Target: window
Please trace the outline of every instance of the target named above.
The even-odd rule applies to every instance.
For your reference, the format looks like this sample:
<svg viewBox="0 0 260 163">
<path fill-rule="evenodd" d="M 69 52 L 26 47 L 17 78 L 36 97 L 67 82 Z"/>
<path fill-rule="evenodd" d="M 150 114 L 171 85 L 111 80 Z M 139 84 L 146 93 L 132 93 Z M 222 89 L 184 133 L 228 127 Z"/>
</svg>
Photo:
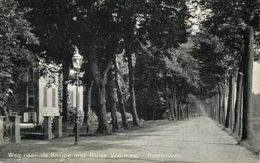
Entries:
<svg viewBox="0 0 260 163">
<path fill-rule="evenodd" d="M 23 115 L 23 122 L 28 122 L 29 121 L 28 118 L 28 112 L 25 112 Z"/>
<path fill-rule="evenodd" d="M 10 116 L 18 116 L 18 113 L 16 112 L 10 112 Z"/>
<path fill-rule="evenodd" d="M 52 88 L 52 107 L 56 107 L 56 89 L 54 88 Z"/>
<path fill-rule="evenodd" d="M 28 112 L 28 122 L 36 122 L 36 112 Z"/>
<path fill-rule="evenodd" d="M 34 73 L 33 68 L 28 68 L 26 74 L 26 81 L 33 81 L 34 79 Z"/>
<path fill-rule="evenodd" d="M 28 86 L 27 89 L 27 102 L 26 106 L 30 108 L 36 107 L 35 106 L 35 90 L 34 86 Z"/>
<path fill-rule="evenodd" d="M 43 92 L 43 106 L 46 107 L 47 107 L 47 100 L 48 102 L 47 98 L 48 88 L 46 87 L 44 87 Z"/>
</svg>

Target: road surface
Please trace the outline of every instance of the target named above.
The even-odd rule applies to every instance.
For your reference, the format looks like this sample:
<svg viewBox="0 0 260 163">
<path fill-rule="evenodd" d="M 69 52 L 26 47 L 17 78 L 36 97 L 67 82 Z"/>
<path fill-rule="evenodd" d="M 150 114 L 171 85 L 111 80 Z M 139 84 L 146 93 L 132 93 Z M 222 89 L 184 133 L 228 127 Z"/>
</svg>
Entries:
<svg viewBox="0 0 260 163">
<path fill-rule="evenodd" d="M 49 141 L 37 140 L 27 140 L 18 145 L 11 145 L 0 147 L 0 158 L 3 158 L 1 162 L 69 162 L 108 163 L 113 162 L 132 163 L 141 162 L 139 163 L 162 162 L 189 162 L 222 163 L 259 163 L 259 157 L 248 150 L 245 147 L 237 145 L 235 139 L 216 125 L 212 120 L 206 117 L 199 117 L 183 121 L 169 123 L 169 124 L 144 129 L 131 131 L 124 133 L 118 133 L 110 136 L 90 137 L 81 137 L 80 142 L 78 146 L 73 145 L 74 137 L 69 137 Z"/>
</svg>

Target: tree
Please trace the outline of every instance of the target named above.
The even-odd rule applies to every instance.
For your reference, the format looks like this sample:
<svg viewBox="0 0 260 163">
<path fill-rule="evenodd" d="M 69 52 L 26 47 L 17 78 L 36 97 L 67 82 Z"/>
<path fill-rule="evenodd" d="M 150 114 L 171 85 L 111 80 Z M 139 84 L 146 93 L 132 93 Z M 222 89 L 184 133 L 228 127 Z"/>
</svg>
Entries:
<svg viewBox="0 0 260 163">
<path fill-rule="evenodd" d="M 118 77 L 123 76 L 119 73 L 120 71 L 117 64 L 118 62 L 117 63 L 117 58 L 116 58 L 114 63 L 115 69 L 115 81 L 117 93 L 118 100 L 118 104 L 121 115 L 122 122 L 122 126 L 124 129 L 128 129 L 129 126 L 128 126 L 126 114 L 125 104 L 124 100 L 121 86 L 122 84 L 120 86 L 119 82 L 120 84 L 120 78 Z"/>
<path fill-rule="evenodd" d="M 113 65 L 115 56 L 123 50 L 120 49 L 119 34 L 119 23 L 116 16 L 115 11 L 117 6 L 115 5 L 116 1 L 92 2 L 88 3 L 81 1 L 75 1 L 76 10 L 75 15 L 75 22 L 73 26 L 75 28 L 73 41 L 80 47 L 81 52 L 89 63 L 90 67 L 84 70 L 85 72 L 90 71 L 92 75 L 94 81 L 94 85 L 97 95 L 97 108 L 96 108 L 99 124 L 97 132 L 105 134 L 109 134 L 111 132 L 107 121 L 106 94 L 106 88 L 108 73 L 112 66 Z"/>
<path fill-rule="evenodd" d="M 33 33 L 39 38 L 40 46 L 34 50 L 40 54 L 39 56 L 44 59 L 48 63 L 53 63 L 59 65 L 61 64 L 62 66 L 61 72 L 58 69 L 58 74 L 59 73 L 62 73 L 62 111 L 63 121 L 67 123 L 68 113 L 68 93 L 69 75 L 69 71 L 72 66 L 72 62 L 71 59 L 73 55 L 74 50 L 72 40 L 73 36 L 73 32 L 72 23 L 74 23 L 73 19 L 74 5 L 70 0 L 60 1 L 45 0 L 43 1 L 35 0 L 37 1 L 26 0 L 28 1 L 21 1 L 21 5 L 31 8 L 30 12 L 26 15 L 27 19 L 31 22 L 34 27 Z M 54 70 L 55 73 L 57 70 Z"/>
<path fill-rule="evenodd" d="M 135 89 L 135 77 L 134 73 L 133 56 L 136 52 L 135 50 L 136 48 L 136 36 L 135 32 L 137 31 L 136 29 L 137 19 L 137 15 L 139 11 L 137 6 L 140 5 L 140 2 L 135 3 L 135 2 L 130 0 L 126 0 L 121 3 L 119 3 L 118 13 L 118 17 L 122 20 L 121 23 L 121 36 L 123 40 L 123 45 L 125 56 L 127 59 L 128 67 L 129 71 L 128 75 L 129 77 L 129 91 L 130 95 L 129 99 L 130 107 L 133 118 L 133 125 L 135 126 L 139 126 L 139 119 L 136 108 Z"/>
<path fill-rule="evenodd" d="M 152 1 L 146 2 L 142 5 L 149 7 L 143 7 L 142 12 L 136 16 L 138 24 L 135 37 L 139 46 L 138 51 L 135 55 L 136 59 L 136 64 L 135 68 L 136 74 L 135 81 L 136 79 L 136 90 L 138 97 L 138 108 L 143 109 L 137 111 L 143 116 L 147 113 L 144 109 L 144 107 L 150 108 L 154 108 L 154 111 L 147 117 L 154 117 L 152 113 L 155 112 L 159 115 L 159 111 L 165 110 L 169 105 L 169 109 L 174 106 L 167 104 L 172 104 L 173 96 L 169 99 L 166 92 L 172 94 L 172 88 L 166 91 L 167 87 L 172 84 L 165 83 L 168 79 L 170 80 L 172 76 L 166 77 L 167 67 L 164 59 L 168 57 L 172 57 L 170 52 L 179 47 L 180 44 L 186 42 L 188 34 L 186 30 L 188 28 L 186 21 L 189 14 L 188 13 L 186 4 L 182 1 L 173 1 L 162 0 L 160 1 Z M 140 4 L 135 5 L 135 9 L 141 6 Z M 165 98 L 171 101 L 166 102 Z"/>
<path fill-rule="evenodd" d="M 198 66 L 197 61 L 193 58 L 188 49 L 191 47 L 186 47 L 183 45 L 177 49 L 172 48 L 167 50 L 164 55 L 159 54 L 154 50 L 147 51 L 148 54 L 139 55 L 136 62 L 136 84 L 138 98 L 137 102 L 141 112 L 141 116 L 146 119 L 153 119 L 154 117 L 153 112 L 156 112 L 156 119 L 163 118 L 162 115 L 168 110 L 172 119 L 179 119 L 181 111 L 180 111 L 182 103 L 183 105 L 189 104 L 187 100 L 189 94 L 194 94 L 200 85 L 200 81 L 198 71 Z"/>
<path fill-rule="evenodd" d="M 119 125 L 117 117 L 117 108 L 116 101 L 117 103 L 117 98 L 116 94 L 117 95 L 115 82 L 116 78 L 115 70 L 114 65 L 110 70 L 108 76 L 107 91 L 108 105 L 110 109 L 112 121 L 112 126 L 113 130 L 115 130 L 119 129 Z"/>
<path fill-rule="evenodd" d="M 244 67 L 243 71 L 244 75 L 243 85 L 244 83 L 243 90 L 243 116 L 242 127 L 241 140 L 251 139 L 252 129 L 252 124 L 251 120 L 252 116 L 252 80 L 253 66 L 254 56 L 253 52 L 254 36 L 254 30 L 252 26 L 248 26 L 246 30 L 245 39 L 245 50 L 243 58 L 243 62 Z"/>
<path fill-rule="evenodd" d="M 19 84 L 19 82 L 23 80 L 22 77 L 26 70 L 26 68 L 30 67 L 35 64 L 36 59 L 37 61 L 37 56 L 30 51 L 31 47 L 39 43 L 36 37 L 32 32 L 31 24 L 26 20 L 24 15 L 28 11 L 21 7 L 17 1 L 13 0 L 0 0 L 0 23 L 1 21 L 0 30 L 0 103 L 1 113 L 3 110 L 1 109 L 5 108 L 9 97 L 12 95 L 15 89 Z"/>
<path fill-rule="evenodd" d="M 252 67 L 254 55 L 253 54 L 254 34 L 254 30 L 259 30 L 259 1 L 256 0 L 252 1 L 238 1 L 234 0 L 226 2 L 222 0 L 214 1 L 203 0 L 201 4 L 207 9 L 210 9 L 210 13 L 207 20 L 203 24 L 203 26 L 208 28 L 209 33 L 217 36 L 223 43 L 225 49 L 229 49 L 230 53 L 237 57 L 232 57 L 233 62 L 235 63 L 233 67 L 233 72 L 238 70 L 239 63 L 243 63 L 243 73 L 244 77 L 243 80 L 244 84 L 243 95 L 243 121 L 242 140 L 250 139 L 250 131 L 252 127 L 251 120 L 250 121 L 252 110 L 251 104 L 252 100 L 251 93 L 252 85 Z M 241 100 L 240 96 L 237 96 L 237 100 Z M 242 46 L 244 51 L 240 51 Z M 232 8 L 232 10 L 228 9 Z M 240 85 L 240 83 L 237 84 Z"/>
<path fill-rule="evenodd" d="M 116 22 L 112 14 L 115 7 L 114 2 L 94 2 L 72 1 L 68 0 L 64 1 L 28 1 L 29 6 L 33 8 L 30 19 L 35 25 L 37 27 L 35 33 L 39 35 L 42 43 L 41 48 L 43 56 L 49 60 L 53 61 L 58 64 L 62 63 L 64 72 L 63 73 L 64 89 L 63 96 L 63 101 L 64 113 L 66 113 L 66 98 L 67 96 L 66 89 L 68 82 L 68 71 L 71 64 L 71 58 L 74 44 L 80 47 L 81 54 L 85 55 L 84 59 L 89 62 L 89 66 L 83 66 L 83 70 L 86 72 L 91 72 L 93 79 L 95 88 L 98 94 L 98 98 L 97 98 L 99 106 L 97 110 L 99 119 L 99 132 L 109 133 L 108 125 L 106 115 L 105 87 L 107 79 L 107 73 L 111 67 L 114 56 L 116 53 L 118 43 L 117 34 L 114 30 L 116 28 Z M 83 81 L 83 83 L 88 83 L 88 81 Z"/>
<path fill-rule="evenodd" d="M 87 130 L 86 132 L 88 133 L 89 132 L 90 122 L 90 113 L 92 109 L 91 110 L 92 100 L 92 91 L 94 82 L 92 79 L 89 83 L 88 81 L 88 85 L 87 83 L 84 88 L 85 88 L 84 93 L 84 97 L 83 95 L 84 101 L 83 99 L 84 104 L 83 102 L 84 114 L 84 118 L 83 122 L 86 124 Z"/>
<path fill-rule="evenodd" d="M 234 88 L 233 80 L 233 76 L 230 76 L 229 79 L 228 88 L 229 86 L 228 95 L 228 101 L 227 112 L 226 116 L 225 125 L 226 128 L 230 127 L 232 131 L 232 119 L 231 115 L 232 117 L 233 103 L 233 86 Z"/>
<path fill-rule="evenodd" d="M 241 99 L 243 95 L 242 94 L 243 79 L 243 75 L 241 71 L 241 68 L 238 73 L 237 82 L 237 89 L 236 87 L 237 92 L 236 95 L 237 99 L 235 105 L 235 112 L 234 117 L 233 132 L 239 133 L 237 134 L 240 135 L 241 127 L 241 122 L 242 110 L 241 101 L 242 101 Z"/>
</svg>

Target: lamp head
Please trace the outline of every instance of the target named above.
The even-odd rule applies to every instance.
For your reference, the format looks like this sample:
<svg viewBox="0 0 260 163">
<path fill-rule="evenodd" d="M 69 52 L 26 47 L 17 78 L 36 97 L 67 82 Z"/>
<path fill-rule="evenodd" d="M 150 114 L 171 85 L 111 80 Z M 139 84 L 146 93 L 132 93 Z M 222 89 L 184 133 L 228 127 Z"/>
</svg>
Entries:
<svg viewBox="0 0 260 163">
<path fill-rule="evenodd" d="M 79 53 L 79 51 L 77 47 L 75 45 L 75 49 L 74 54 L 72 58 L 73 67 L 78 71 L 80 70 L 82 63 L 83 58 Z"/>
</svg>

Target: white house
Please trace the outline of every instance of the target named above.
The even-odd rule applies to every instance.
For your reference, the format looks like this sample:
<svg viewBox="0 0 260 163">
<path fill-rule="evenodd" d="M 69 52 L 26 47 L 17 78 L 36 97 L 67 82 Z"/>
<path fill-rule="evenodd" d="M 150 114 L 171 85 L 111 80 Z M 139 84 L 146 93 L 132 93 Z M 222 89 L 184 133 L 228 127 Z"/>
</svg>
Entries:
<svg viewBox="0 0 260 163">
<path fill-rule="evenodd" d="M 40 124 L 43 122 L 43 116 L 58 116 L 62 112 L 62 108 L 59 104 L 59 100 L 62 96 L 58 92 L 62 92 L 62 88 L 61 83 L 62 85 L 62 79 L 58 73 L 49 75 L 42 76 L 40 77 L 37 69 L 30 68 L 24 75 L 24 82 L 20 84 L 18 89 L 15 95 L 15 100 L 14 104 L 10 108 L 10 114 L 15 114 L 21 116 L 21 122 L 27 123 L 28 122 L 34 122 Z M 76 109 L 76 85 L 68 85 L 69 98 L 70 106 Z M 78 94 L 79 111 L 83 111 L 83 87 L 79 85 Z"/>
</svg>

